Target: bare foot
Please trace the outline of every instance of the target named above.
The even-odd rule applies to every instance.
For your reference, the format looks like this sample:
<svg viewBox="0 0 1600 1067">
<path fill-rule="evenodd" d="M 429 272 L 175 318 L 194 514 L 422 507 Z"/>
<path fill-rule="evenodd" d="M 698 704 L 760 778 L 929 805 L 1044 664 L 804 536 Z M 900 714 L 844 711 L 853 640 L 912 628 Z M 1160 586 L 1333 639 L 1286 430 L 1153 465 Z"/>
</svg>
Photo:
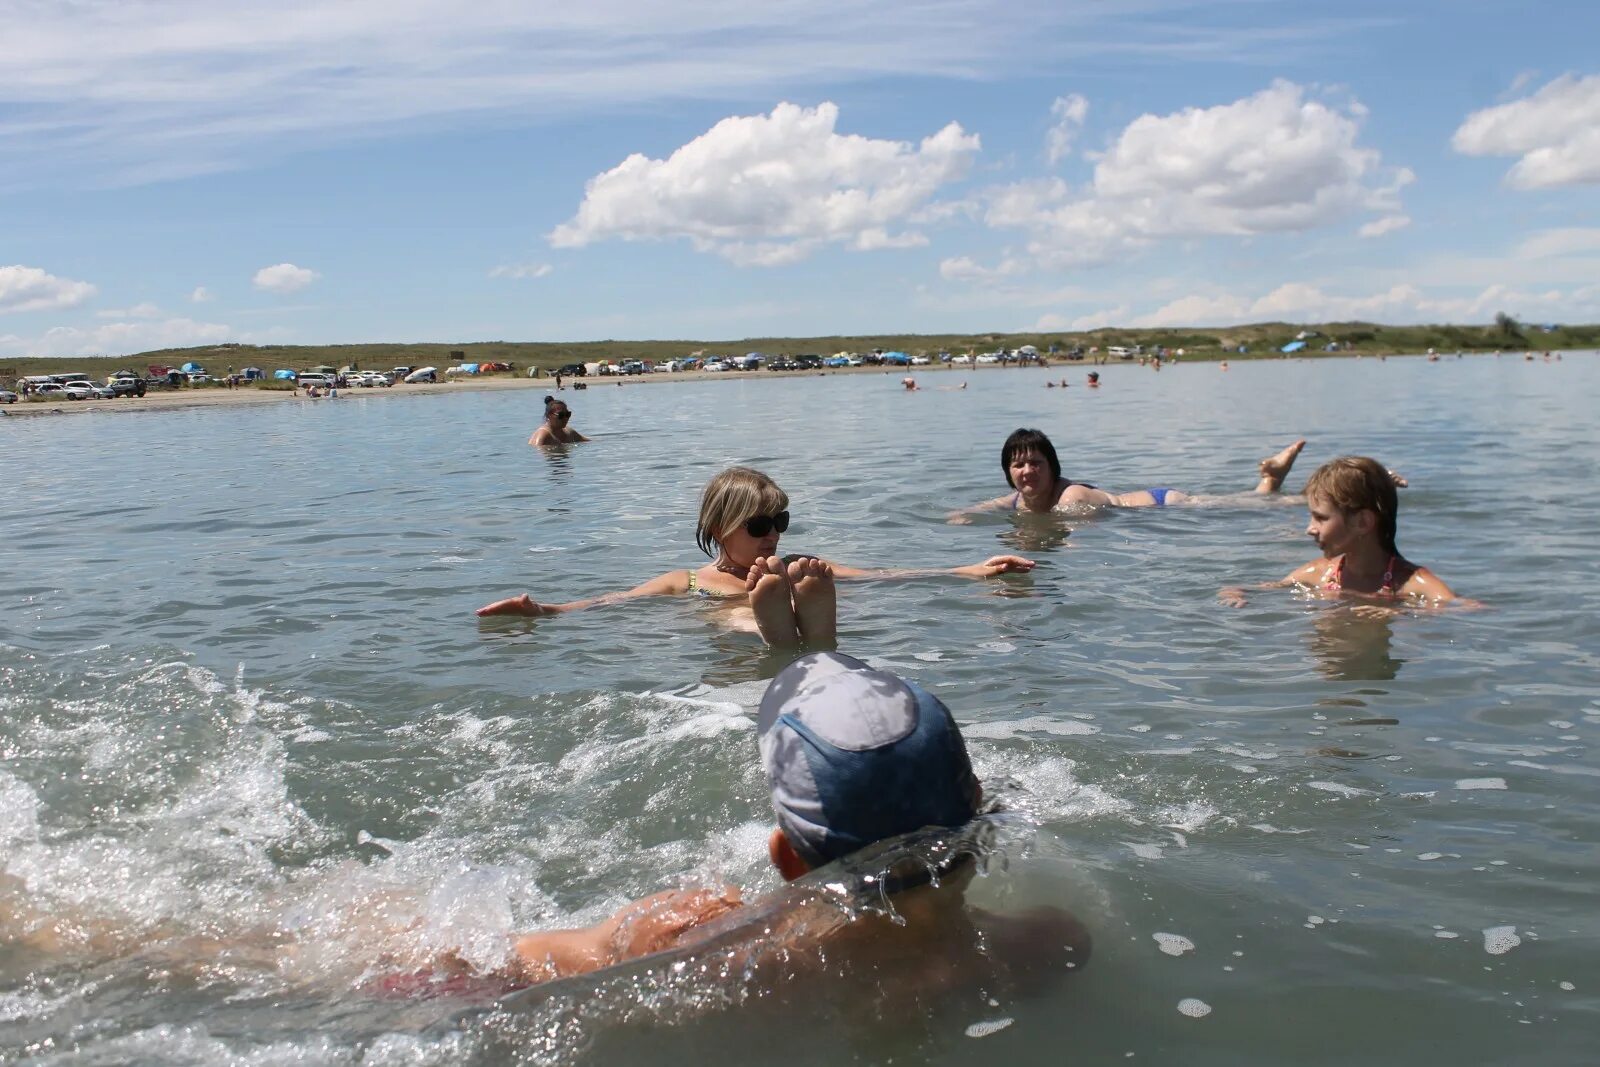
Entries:
<svg viewBox="0 0 1600 1067">
<path fill-rule="evenodd" d="M 748 569 L 746 587 L 759 632 L 768 645 L 775 647 L 793 646 L 799 644 L 799 635 L 789 587 L 782 562 L 778 557 L 757 558 Z"/>
<path fill-rule="evenodd" d="M 1260 461 L 1259 468 L 1261 480 L 1255 491 L 1259 493 L 1274 493 L 1279 491 L 1283 482 L 1306 443 L 1305 439 L 1299 439 L 1276 454 Z"/>
<path fill-rule="evenodd" d="M 802 639 L 809 648 L 833 648 L 836 644 L 836 594 L 832 567 L 826 561 L 809 556 L 789 562 L 787 573 L 792 592 L 797 628 Z"/>
</svg>

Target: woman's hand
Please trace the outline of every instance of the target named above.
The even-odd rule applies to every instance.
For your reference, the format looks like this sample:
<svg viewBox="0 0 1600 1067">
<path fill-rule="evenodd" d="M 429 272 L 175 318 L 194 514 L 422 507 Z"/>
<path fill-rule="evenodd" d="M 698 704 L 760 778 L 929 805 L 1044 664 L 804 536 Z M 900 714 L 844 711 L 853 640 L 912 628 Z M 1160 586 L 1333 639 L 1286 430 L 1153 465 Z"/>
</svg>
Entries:
<svg viewBox="0 0 1600 1067">
<path fill-rule="evenodd" d="M 1006 573 L 1031 571 L 1035 565 L 1034 561 L 1014 555 L 997 555 L 981 563 L 955 569 L 955 573 L 974 577 L 987 578 Z"/>
<path fill-rule="evenodd" d="M 556 605 L 540 604 L 526 594 L 497 601 L 476 610 L 476 616 L 481 617 L 512 615 L 534 617 L 559 613 L 562 607 Z"/>
<path fill-rule="evenodd" d="M 741 893 L 735 886 L 718 889 L 700 888 L 662 892 L 629 905 L 613 916 L 610 943 L 615 959 L 621 961 L 669 948 L 687 933 L 741 906 Z"/>
<path fill-rule="evenodd" d="M 1241 608 L 1247 605 L 1247 591 L 1242 587 L 1225 587 L 1218 591 L 1218 599 L 1222 605 L 1234 608 Z"/>
</svg>

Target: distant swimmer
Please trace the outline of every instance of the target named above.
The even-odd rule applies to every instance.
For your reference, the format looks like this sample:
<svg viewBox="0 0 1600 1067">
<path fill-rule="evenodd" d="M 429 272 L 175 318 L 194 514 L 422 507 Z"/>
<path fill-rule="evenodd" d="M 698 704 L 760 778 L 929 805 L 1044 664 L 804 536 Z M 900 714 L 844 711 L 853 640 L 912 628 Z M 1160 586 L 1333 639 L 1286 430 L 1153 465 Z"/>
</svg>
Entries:
<svg viewBox="0 0 1600 1067">
<path fill-rule="evenodd" d="M 732 467 L 713 477 L 702 493 L 695 542 L 712 561 L 696 569 L 673 570 L 631 589 L 564 603 L 541 603 L 524 594 L 493 602 L 477 610 L 478 617 L 507 615 L 536 617 L 626 602 L 647 596 L 686 596 L 721 601 L 747 609 L 756 632 L 773 647 L 832 647 L 836 638 L 836 579 L 904 579 L 949 575 L 978 578 L 1031 570 L 1034 562 L 1014 555 L 996 555 L 978 564 L 944 569 L 859 569 L 801 554 L 777 556 L 778 541 L 790 525 L 789 496 L 765 474 L 750 468 Z"/>
<path fill-rule="evenodd" d="M 533 434 L 528 441 L 528 445 L 541 447 L 573 443 L 587 442 L 591 440 L 569 426 L 572 411 L 565 402 L 548 395 L 544 398 L 545 406 L 545 422 Z"/>
<path fill-rule="evenodd" d="M 1310 519 L 1306 531 L 1324 554 L 1277 581 L 1257 586 L 1261 589 L 1297 587 L 1328 597 L 1349 595 L 1390 601 L 1403 600 L 1424 604 L 1441 604 L 1459 600 L 1454 592 L 1429 570 L 1404 558 L 1396 548 L 1398 491 L 1406 481 L 1371 458 L 1347 456 L 1323 464 L 1307 481 L 1304 492 Z M 1218 593 L 1222 603 L 1239 608 L 1247 602 L 1246 589 L 1231 586 Z M 1471 607 L 1477 602 L 1460 601 Z"/>
<path fill-rule="evenodd" d="M 767 859 L 787 883 L 872 850 L 878 869 L 866 877 L 866 891 L 877 897 L 878 911 L 852 915 L 840 908 L 844 878 L 811 879 L 806 891 L 784 890 L 768 901 L 745 904 L 741 890 L 728 886 L 668 890 L 626 905 L 593 926 L 533 932 L 513 938 L 505 970 L 518 982 L 533 984 L 602 970 L 652 953 L 712 948 L 744 979 L 793 980 L 798 971 L 821 967 L 829 957 L 875 961 L 870 982 L 941 983 L 959 968 L 931 966 L 974 962 L 947 958 L 952 943 L 992 938 L 1001 968 L 1053 969 L 1056 976 L 1087 964 L 1092 943 L 1083 925 L 1058 907 L 1036 908 L 1008 920 L 966 905 L 964 891 L 977 872 L 981 835 L 962 836 L 979 816 L 982 793 L 955 718 L 937 697 L 914 683 L 833 651 L 802 656 L 774 677 L 760 702 L 755 734 L 777 824 L 766 840 Z M 941 831 L 946 846 L 934 862 L 884 844 L 917 832 Z"/>
<path fill-rule="evenodd" d="M 1098 372 L 1090 371 L 1087 376 L 1087 386 L 1090 388 L 1098 388 L 1100 385 L 1100 376 Z"/>
<path fill-rule="evenodd" d="M 1001 452 L 1002 470 L 1014 492 L 951 515 L 948 521 L 958 524 L 968 522 L 973 513 L 991 511 L 1048 513 L 1064 506 L 1111 507 L 1159 507 L 1191 500 L 1190 494 L 1173 488 L 1161 487 L 1116 494 L 1064 477 L 1058 456 L 1047 435 L 1036 429 L 1019 428 L 1006 439 Z M 1277 494 L 1306 441 L 1299 440 L 1258 464 L 1258 480 L 1253 492 L 1257 494 Z"/>
<path fill-rule="evenodd" d="M 901 383 L 906 391 L 918 391 L 918 387 L 914 378 L 908 376 L 902 379 Z"/>
</svg>

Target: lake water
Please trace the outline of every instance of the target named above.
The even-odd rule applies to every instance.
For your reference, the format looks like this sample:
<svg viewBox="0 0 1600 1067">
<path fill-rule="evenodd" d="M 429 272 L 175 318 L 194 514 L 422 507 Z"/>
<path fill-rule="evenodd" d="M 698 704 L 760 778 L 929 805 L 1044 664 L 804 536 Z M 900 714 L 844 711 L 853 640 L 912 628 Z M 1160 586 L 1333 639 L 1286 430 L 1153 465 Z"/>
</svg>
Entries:
<svg viewBox="0 0 1600 1067">
<path fill-rule="evenodd" d="M 902 394 L 895 375 L 611 386 L 564 394 L 595 443 L 548 456 L 524 446 L 541 410 L 536 392 L 360 398 L 247 409 L 0 421 L 7 491 L 0 541 L 0 1061 L 45 1063 L 664 1062 L 726 1058 L 819 1062 L 1592 1063 L 1600 1044 L 1600 758 L 1600 575 L 1592 563 L 1600 359 L 1572 353 L 1558 363 L 1487 357 L 1102 368 L 1104 389 L 1083 389 L 1084 367 L 994 371 L 924 375 L 927 392 Z M 1072 911 L 1094 935 L 1090 964 L 1025 995 L 987 988 L 922 1011 L 825 1004 L 794 1014 L 645 970 L 598 994 L 406 997 L 373 991 L 385 967 L 447 947 L 470 959 L 492 959 L 508 931 L 592 921 L 631 897 L 708 877 L 775 891 L 751 710 L 775 664 L 752 636 L 726 630 L 713 607 L 666 599 L 544 620 L 475 621 L 471 609 L 502 594 L 571 599 L 693 564 L 696 495 L 712 473 L 734 462 L 765 469 L 789 491 L 794 520 L 783 546 L 862 566 L 954 565 L 1019 550 L 1040 561 L 1033 574 L 982 582 L 948 578 L 842 586 L 840 647 L 933 688 L 957 714 L 986 788 L 1015 813 L 1005 855 L 972 890 L 995 904 L 1047 901 Z M 1121 491 L 1158 484 L 1223 495 L 1252 486 L 1255 460 L 1300 435 L 1311 439 L 1290 487 L 1335 454 L 1371 453 L 1412 479 L 1401 498 L 1400 547 L 1487 608 L 1373 620 L 1276 590 L 1235 611 L 1217 605 L 1217 587 L 1277 578 L 1316 554 L 1297 503 L 1246 499 L 1088 517 L 944 524 L 949 508 L 1000 494 L 999 446 L 1019 424 L 1050 433 L 1071 476 Z"/>
</svg>

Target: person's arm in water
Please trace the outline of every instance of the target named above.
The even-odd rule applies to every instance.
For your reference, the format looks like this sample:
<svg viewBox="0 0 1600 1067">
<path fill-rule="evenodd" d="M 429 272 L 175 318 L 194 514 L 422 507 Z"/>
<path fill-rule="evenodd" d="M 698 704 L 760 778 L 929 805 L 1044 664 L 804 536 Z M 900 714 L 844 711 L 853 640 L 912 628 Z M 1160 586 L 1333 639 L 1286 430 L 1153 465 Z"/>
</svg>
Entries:
<svg viewBox="0 0 1600 1067">
<path fill-rule="evenodd" d="M 515 979 L 535 983 L 583 974 L 674 947 L 700 927 L 742 905 L 740 891 L 732 886 L 719 889 L 670 890 L 630 903 L 602 922 L 586 928 L 535 932 L 516 938 L 508 970 Z"/>
<path fill-rule="evenodd" d="M 688 589 L 688 571 L 678 570 L 659 576 L 631 589 L 564 603 L 543 603 L 535 601 L 527 593 L 496 601 L 476 610 L 476 615 L 480 617 L 511 615 L 534 617 L 561 613 L 617 603 L 641 597 L 684 594 Z"/>
<path fill-rule="evenodd" d="M 1034 561 L 1013 555 L 998 555 L 976 564 L 952 568 L 902 569 L 861 569 L 830 562 L 835 578 L 865 580 L 899 579 L 930 577 L 946 575 L 980 578 L 989 578 L 1000 574 L 1032 571 L 1035 565 Z"/>
<path fill-rule="evenodd" d="M 1248 593 L 1252 590 L 1267 590 L 1299 586 L 1311 586 L 1316 584 L 1332 562 L 1326 559 L 1318 559 L 1305 564 L 1281 579 L 1248 587 L 1236 586 L 1220 589 L 1218 595 L 1219 601 L 1227 607 L 1244 607 L 1248 601 Z"/>
<path fill-rule="evenodd" d="M 947 524 L 961 525 L 970 524 L 970 516 L 987 512 L 1005 510 L 1009 508 L 1015 499 L 1015 493 L 1007 495 L 977 504 L 964 509 L 952 512 L 948 515 L 946 520 Z"/>
<path fill-rule="evenodd" d="M 574 443 L 586 443 L 592 440 L 575 430 L 570 430 L 571 440 Z"/>
<path fill-rule="evenodd" d="M 531 446 L 537 446 L 541 447 L 557 443 L 555 436 L 548 425 L 541 424 L 534 432 L 527 443 Z"/>
</svg>

